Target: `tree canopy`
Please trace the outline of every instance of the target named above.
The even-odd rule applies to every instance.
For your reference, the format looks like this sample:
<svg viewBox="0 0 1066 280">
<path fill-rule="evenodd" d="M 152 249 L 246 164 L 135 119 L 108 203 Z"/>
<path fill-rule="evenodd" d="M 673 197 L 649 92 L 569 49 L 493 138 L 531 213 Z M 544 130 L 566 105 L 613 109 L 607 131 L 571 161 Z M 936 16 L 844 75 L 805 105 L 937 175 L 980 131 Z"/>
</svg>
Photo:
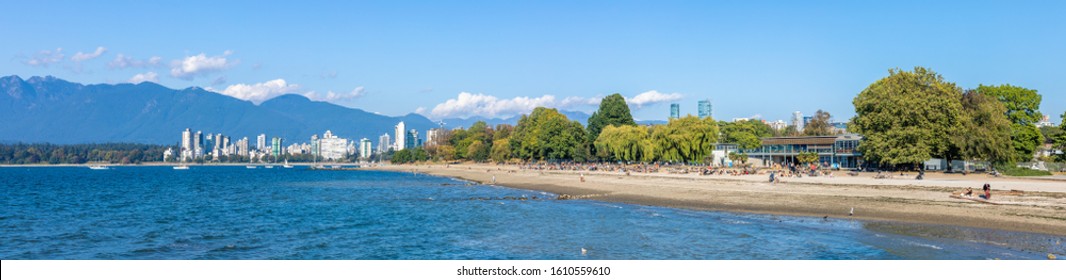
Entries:
<svg viewBox="0 0 1066 280">
<path fill-rule="evenodd" d="M 743 120 L 745 121 L 727 122 L 718 122 L 722 136 L 722 141 L 728 143 L 736 143 L 740 149 L 752 149 L 760 147 L 762 144 L 761 138 L 772 136 L 773 130 L 770 126 L 757 120 Z"/>
<path fill-rule="evenodd" d="M 946 156 L 950 151 L 951 145 L 950 138 L 959 127 L 961 114 L 960 96 L 963 91 L 953 83 L 945 81 L 941 75 L 922 67 L 915 67 L 913 71 L 889 70 L 889 76 L 876 81 L 857 95 L 853 101 L 856 113 L 849 125 L 849 130 L 863 135 L 864 139 L 858 148 L 868 161 L 889 165 L 917 165 L 935 156 Z"/>
<path fill-rule="evenodd" d="M 522 116 L 511 135 L 510 143 L 512 152 L 516 157 L 524 159 L 549 160 L 568 159 L 583 160 L 588 154 L 585 142 L 587 136 L 584 128 L 578 121 L 571 121 L 564 115 L 553 109 L 542 107 L 536 107 L 531 114 Z"/>
<path fill-rule="evenodd" d="M 591 144 L 595 142 L 603 129 L 608 126 L 613 125 L 617 126 L 630 125 L 635 126 L 636 124 L 632 116 L 629 108 L 623 96 L 616 93 L 603 98 L 597 111 L 592 114 L 587 121 L 587 143 Z"/>
<path fill-rule="evenodd" d="M 803 134 L 809 136 L 819 136 L 834 135 L 834 129 L 830 122 L 831 120 L 831 116 L 829 113 L 822 110 L 818 110 L 815 114 L 810 122 L 804 127 Z"/>
<path fill-rule="evenodd" d="M 657 160 L 676 162 L 701 162 L 711 154 L 718 139 L 719 129 L 717 124 L 711 118 L 700 118 L 691 115 L 671 120 L 665 125 L 654 126 L 650 136 L 655 148 Z"/>
<path fill-rule="evenodd" d="M 1010 123 L 1005 114 L 1006 108 L 1003 103 L 987 95 L 981 94 L 973 90 L 969 90 L 961 97 L 962 115 L 960 121 L 961 129 L 956 130 L 957 133 L 953 136 L 953 142 L 959 157 L 970 160 L 986 160 L 994 162 L 1005 162 L 1010 160 L 1011 154 L 1011 131 Z"/>
<path fill-rule="evenodd" d="M 1026 161 L 1031 160 L 1037 148 L 1045 140 L 1035 125 L 1042 117 L 1039 108 L 1042 98 L 1036 90 L 1007 84 L 996 86 L 980 85 L 976 90 L 981 93 L 992 97 L 1003 103 L 1007 109 L 1005 113 L 1011 124 L 1011 137 L 1014 150 L 1013 161 Z"/>
<path fill-rule="evenodd" d="M 628 161 L 637 161 L 645 158 L 645 145 L 644 140 L 648 138 L 649 134 L 647 128 L 630 125 L 617 126 L 613 125 L 609 125 L 602 130 L 600 135 L 594 143 L 599 157 L 602 159 Z"/>
</svg>

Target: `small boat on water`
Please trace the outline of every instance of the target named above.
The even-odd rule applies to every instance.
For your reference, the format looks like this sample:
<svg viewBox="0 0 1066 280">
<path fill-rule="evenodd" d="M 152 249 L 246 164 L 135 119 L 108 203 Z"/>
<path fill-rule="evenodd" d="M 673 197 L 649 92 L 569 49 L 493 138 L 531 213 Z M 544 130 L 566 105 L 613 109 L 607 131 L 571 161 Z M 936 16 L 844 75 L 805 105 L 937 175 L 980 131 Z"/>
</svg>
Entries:
<svg viewBox="0 0 1066 280">
<path fill-rule="evenodd" d="M 268 169 L 271 169 L 275 166 L 271 165 L 265 165 L 264 167 Z"/>
<path fill-rule="evenodd" d="M 173 166 L 173 169 L 176 170 L 189 170 L 189 166 L 185 165 L 179 165 L 177 166 Z"/>
<path fill-rule="evenodd" d="M 287 160 L 285 160 L 285 164 L 284 162 L 283 168 L 293 168 L 293 166 L 289 164 Z"/>
<path fill-rule="evenodd" d="M 257 169 L 257 166 L 251 165 L 247 165 L 246 168 L 249 169 Z"/>
<path fill-rule="evenodd" d="M 103 165 L 91 165 L 88 167 L 92 170 L 107 170 L 111 169 L 107 166 Z"/>
</svg>

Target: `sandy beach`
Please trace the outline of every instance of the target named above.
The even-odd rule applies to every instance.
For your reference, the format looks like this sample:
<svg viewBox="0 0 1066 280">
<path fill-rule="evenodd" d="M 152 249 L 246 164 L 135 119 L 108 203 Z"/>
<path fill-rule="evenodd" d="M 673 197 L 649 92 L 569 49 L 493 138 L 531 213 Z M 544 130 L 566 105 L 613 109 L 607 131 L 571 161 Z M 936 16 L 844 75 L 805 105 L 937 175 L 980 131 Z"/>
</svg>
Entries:
<svg viewBox="0 0 1066 280">
<path fill-rule="evenodd" d="M 884 220 L 964 226 L 1061 235 L 1066 235 L 1066 178 L 1059 176 L 1036 178 L 995 177 L 984 174 L 965 175 L 929 173 L 924 180 L 913 180 L 915 173 L 884 179 L 876 179 L 869 172 L 851 176 L 839 171 L 832 177 L 782 178 L 783 183 L 769 184 L 767 175 L 704 175 L 692 174 L 596 172 L 524 170 L 512 165 L 476 164 L 455 165 L 391 165 L 368 168 L 378 170 L 412 172 L 459 178 L 489 184 L 495 175 L 497 185 L 515 188 L 544 191 L 575 199 L 583 199 L 706 210 L 821 217 L 836 219 Z M 977 195 L 985 182 L 993 186 L 992 204 L 949 197 L 971 187 Z"/>
</svg>

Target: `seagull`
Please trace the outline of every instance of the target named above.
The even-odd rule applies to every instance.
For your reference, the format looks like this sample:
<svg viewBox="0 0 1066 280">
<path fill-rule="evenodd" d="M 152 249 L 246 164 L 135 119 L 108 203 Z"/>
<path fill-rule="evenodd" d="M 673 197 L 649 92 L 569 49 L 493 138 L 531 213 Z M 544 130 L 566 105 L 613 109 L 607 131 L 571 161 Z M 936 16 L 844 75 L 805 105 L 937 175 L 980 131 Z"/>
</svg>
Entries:
<svg viewBox="0 0 1066 280">
<path fill-rule="evenodd" d="M 854 214 L 854 207 L 852 207 L 849 213 L 849 216 L 853 216 Z"/>
</svg>

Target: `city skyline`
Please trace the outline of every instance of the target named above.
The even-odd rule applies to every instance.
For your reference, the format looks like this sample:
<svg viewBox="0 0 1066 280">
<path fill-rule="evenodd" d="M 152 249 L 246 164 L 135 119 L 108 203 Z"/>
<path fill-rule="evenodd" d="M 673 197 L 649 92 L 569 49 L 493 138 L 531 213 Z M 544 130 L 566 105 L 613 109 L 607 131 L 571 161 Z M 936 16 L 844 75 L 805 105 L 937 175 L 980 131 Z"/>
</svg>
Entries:
<svg viewBox="0 0 1066 280">
<path fill-rule="evenodd" d="M 154 81 L 171 88 L 200 87 L 256 103 L 283 93 L 298 93 L 314 99 L 393 116 L 417 111 L 435 120 L 452 117 L 506 117 L 526 113 L 536 105 L 591 113 L 599 97 L 618 92 L 629 100 L 635 119 L 664 120 L 671 102 L 681 104 L 681 115 L 697 114 L 697 100 L 713 99 L 716 119 L 760 117 L 769 120 L 788 120 L 791 112 L 824 109 L 840 120 L 854 115 L 850 100 L 870 83 L 886 75 L 889 68 L 931 67 L 963 88 L 1007 83 L 1038 90 L 1044 97 L 1041 112 L 1054 117 L 1066 110 L 1065 86 L 1057 78 L 1066 75 L 1060 67 L 1066 47 L 1066 26 L 1056 16 L 1066 11 L 1062 2 L 1030 2 L 1002 5 L 992 2 L 942 2 L 923 4 L 921 11 L 891 3 L 645 3 L 623 2 L 541 3 L 361 3 L 247 6 L 236 3 L 214 4 L 195 22 L 159 21 L 155 18 L 180 18 L 179 9 L 156 9 L 157 4 L 130 3 L 123 8 L 100 9 L 87 2 L 50 5 L 55 16 L 44 18 L 18 12 L 0 19 L 9 36 L 27 39 L 0 47 L 5 72 L 22 76 L 51 75 L 86 84 Z M 894 38 L 914 38 L 923 44 L 905 43 Z M 287 14 L 296 14 L 292 20 L 274 20 Z M 1001 38 L 967 45 L 982 38 Z M 345 34 L 333 34 L 327 30 L 346 30 Z M 116 35 L 128 33 L 143 34 L 135 37 Z M 352 10 L 357 17 L 340 16 Z M 146 24 L 125 24 L 132 19 Z M 43 5 L 38 2 L 9 5 Z"/>
</svg>

